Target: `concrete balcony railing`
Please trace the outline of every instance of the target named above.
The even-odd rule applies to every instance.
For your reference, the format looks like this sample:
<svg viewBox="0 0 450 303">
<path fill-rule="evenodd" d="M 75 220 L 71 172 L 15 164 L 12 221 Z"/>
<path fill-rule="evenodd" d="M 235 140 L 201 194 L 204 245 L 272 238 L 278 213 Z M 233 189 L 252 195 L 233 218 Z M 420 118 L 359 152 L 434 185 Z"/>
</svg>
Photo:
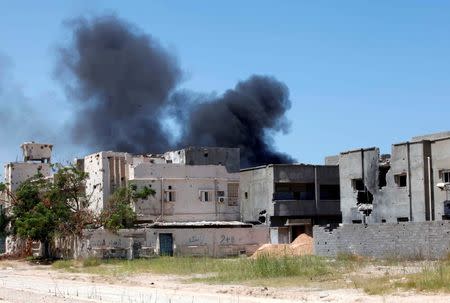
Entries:
<svg viewBox="0 0 450 303">
<path fill-rule="evenodd" d="M 307 216 L 326 215 L 340 215 L 340 205 L 339 200 L 326 200 L 318 201 L 316 206 L 316 202 L 313 200 L 274 200 L 274 216 Z"/>
</svg>

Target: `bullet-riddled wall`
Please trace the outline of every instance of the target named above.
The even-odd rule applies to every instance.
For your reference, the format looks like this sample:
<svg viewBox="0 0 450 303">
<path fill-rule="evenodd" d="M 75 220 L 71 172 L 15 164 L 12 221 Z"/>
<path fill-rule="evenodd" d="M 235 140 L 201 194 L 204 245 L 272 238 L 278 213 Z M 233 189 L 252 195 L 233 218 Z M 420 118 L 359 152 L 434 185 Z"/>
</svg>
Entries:
<svg viewBox="0 0 450 303">
<path fill-rule="evenodd" d="M 378 148 L 359 149 L 341 153 L 339 161 L 341 196 L 341 208 L 344 224 L 357 223 L 391 223 L 409 221 L 419 222 L 433 220 L 442 220 L 445 215 L 444 205 L 448 192 L 437 187 L 438 183 L 443 182 L 449 177 L 450 173 L 446 176 L 444 172 L 450 172 L 450 137 L 441 137 L 434 135 L 418 137 L 411 141 L 392 145 L 392 151 L 390 156 L 380 155 Z"/>
</svg>

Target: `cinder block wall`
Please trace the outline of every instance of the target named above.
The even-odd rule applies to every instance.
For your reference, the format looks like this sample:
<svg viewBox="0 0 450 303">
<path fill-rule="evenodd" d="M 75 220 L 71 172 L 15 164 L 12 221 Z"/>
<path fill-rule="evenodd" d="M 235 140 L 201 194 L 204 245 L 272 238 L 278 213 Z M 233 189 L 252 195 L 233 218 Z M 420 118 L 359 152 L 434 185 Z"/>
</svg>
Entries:
<svg viewBox="0 0 450 303">
<path fill-rule="evenodd" d="M 359 224 L 345 224 L 331 231 L 327 230 L 323 227 L 315 226 L 313 230 L 315 251 L 315 255 L 334 257 L 341 253 L 348 254 L 354 254 L 378 258 L 414 258 L 437 259 L 446 257 L 450 251 L 450 222 L 446 221 L 434 221 L 432 222 L 414 222 L 394 223 L 372 224 L 367 225 Z"/>
</svg>

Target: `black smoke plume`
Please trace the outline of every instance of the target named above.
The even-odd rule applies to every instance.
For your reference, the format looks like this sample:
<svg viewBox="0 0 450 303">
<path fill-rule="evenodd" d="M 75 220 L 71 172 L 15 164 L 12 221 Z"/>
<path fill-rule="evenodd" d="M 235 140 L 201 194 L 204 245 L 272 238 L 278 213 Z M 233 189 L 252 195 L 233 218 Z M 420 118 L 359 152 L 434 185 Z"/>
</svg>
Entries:
<svg viewBox="0 0 450 303">
<path fill-rule="evenodd" d="M 284 163 L 294 161 L 290 156 L 275 151 L 272 144 L 274 131 L 288 131 L 288 122 L 285 117 L 286 111 L 290 108 L 289 91 L 285 85 L 274 78 L 265 76 L 253 76 L 246 80 L 238 83 L 235 88 L 227 91 L 221 96 L 213 98 L 203 97 L 198 94 L 176 90 L 183 76 L 177 60 L 151 36 L 143 33 L 133 26 L 114 16 L 106 16 L 90 19 L 78 19 L 70 22 L 72 37 L 70 44 L 59 49 L 59 62 L 57 68 L 57 75 L 65 84 L 69 98 L 74 102 L 76 110 L 72 130 L 74 141 L 95 150 L 115 150 L 136 153 L 152 153 L 185 146 L 212 146 L 239 147 L 241 151 L 241 159 L 243 167 L 272 163 Z M 164 126 L 165 118 L 172 118 L 180 126 L 181 134 L 175 144 L 170 129 Z"/>
</svg>

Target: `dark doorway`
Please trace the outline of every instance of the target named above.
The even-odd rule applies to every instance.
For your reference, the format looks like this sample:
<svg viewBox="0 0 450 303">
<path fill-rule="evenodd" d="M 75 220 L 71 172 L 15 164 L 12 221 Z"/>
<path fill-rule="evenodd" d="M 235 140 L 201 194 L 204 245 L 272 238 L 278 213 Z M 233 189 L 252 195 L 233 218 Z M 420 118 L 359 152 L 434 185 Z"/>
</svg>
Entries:
<svg viewBox="0 0 450 303">
<path fill-rule="evenodd" d="M 293 242 L 298 236 L 302 234 L 306 234 L 310 236 L 312 236 L 312 230 L 311 225 L 300 225 L 298 226 L 292 226 L 291 229 L 291 241 L 289 242 Z"/>
<path fill-rule="evenodd" d="M 161 233 L 160 235 L 159 233 L 160 251 L 160 255 L 163 256 L 173 256 L 173 235 L 170 233 Z"/>
</svg>

